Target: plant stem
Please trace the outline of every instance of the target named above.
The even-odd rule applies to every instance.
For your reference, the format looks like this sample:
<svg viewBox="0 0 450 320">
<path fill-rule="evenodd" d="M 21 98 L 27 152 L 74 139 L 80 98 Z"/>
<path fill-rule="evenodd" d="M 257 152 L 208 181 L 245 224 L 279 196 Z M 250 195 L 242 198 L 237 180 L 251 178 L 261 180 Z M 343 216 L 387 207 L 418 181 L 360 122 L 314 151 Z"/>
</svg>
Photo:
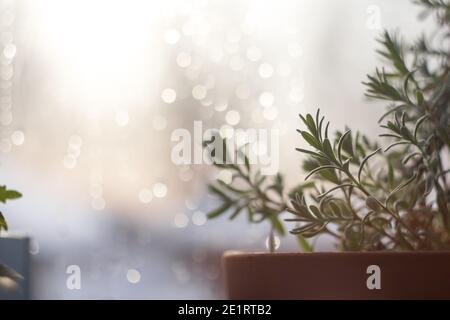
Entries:
<svg viewBox="0 0 450 320">
<path fill-rule="evenodd" d="M 401 225 L 412 235 L 421 242 L 421 238 L 411 229 L 393 212 L 379 200 L 368 192 L 360 182 L 355 179 L 351 173 L 347 170 L 343 171 L 346 173 L 349 178 L 350 179 L 355 183 L 356 187 L 368 197 L 372 197 L 385 212 L 391 215 L 394 220 Z M 411 247 L 413 247 L 412 244 Z"/>
</svg>

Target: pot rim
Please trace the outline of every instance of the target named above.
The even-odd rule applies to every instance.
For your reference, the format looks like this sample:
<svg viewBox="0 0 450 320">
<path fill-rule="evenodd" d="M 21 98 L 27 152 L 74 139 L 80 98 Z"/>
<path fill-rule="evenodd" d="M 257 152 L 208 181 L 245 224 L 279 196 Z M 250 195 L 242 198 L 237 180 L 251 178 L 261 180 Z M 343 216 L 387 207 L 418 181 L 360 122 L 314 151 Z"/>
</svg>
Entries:
<svg viewBox="0 0 450 320">
<path fill-rule="evenodd" d="M 407 256 L 414 256 L 419 255 L 423 256 L 450 255 L 450 251 L 339 251 L 309 252 L 276 252 L 272 253 L 268 252 L 248 252 L 236 250 L 228 250 L 223 253 L 223 258 L 230 259 L 228 258 L 263 257 L 303 257 L 312 255 L 313 256 L 370 256 L 400 256 L 398 255 Z"/>
<path fill-rule="evenodd" d="M 4 231 L 0 232 L 0 239 L 29 239 L 30 237 L 30 235 L 24 232 L 14 231 Z"/>
</svg>

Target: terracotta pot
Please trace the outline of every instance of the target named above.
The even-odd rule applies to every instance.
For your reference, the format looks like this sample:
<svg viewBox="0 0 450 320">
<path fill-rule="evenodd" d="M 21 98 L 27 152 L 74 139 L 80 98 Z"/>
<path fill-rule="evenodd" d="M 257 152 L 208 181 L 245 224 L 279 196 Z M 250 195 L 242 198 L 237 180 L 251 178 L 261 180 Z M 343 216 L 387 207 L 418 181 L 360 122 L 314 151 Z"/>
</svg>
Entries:
<svg viewBox="0 0 450 320">
<path fill-rule="evenodd" d="M 223 264 L 228 295 L 229 299 L 384 299 L 450 299 L 450 252 L 354 252 L 332 253 L 252 253 L 226 252 L 223 257 Z"/>
</svg>

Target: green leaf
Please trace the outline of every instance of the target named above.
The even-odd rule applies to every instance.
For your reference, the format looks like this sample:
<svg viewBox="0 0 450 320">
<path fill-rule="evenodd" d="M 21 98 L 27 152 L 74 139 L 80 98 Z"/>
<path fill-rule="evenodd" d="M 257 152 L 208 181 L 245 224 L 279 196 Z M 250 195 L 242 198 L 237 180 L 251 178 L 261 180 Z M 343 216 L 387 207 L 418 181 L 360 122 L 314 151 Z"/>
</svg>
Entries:
<svg viewBox="0 0 450 320">
<path fill-rule="evenodd" d="M 367 197 L 365 202 L 367 207 L 375 212 L 377 212 L 380 208 L 380 206 L 377 200 L 377 199 L 372 196 L 368 196 L 370 197 Z"/>
<path fill-rule="evenodd" d="M 233 204 L 232 202 L 226 202 L 219 207 L 212 211 L 210 211 L 207 215 L 208 218 L 211 219 L 215 218 L 219 216 L 228 210 Z"/>
<path fill-rule="evenodd" d="M 344 172 L 349 171 L 349 166 L 352 159 L 353 158 L 349 158 L 347 159 L 343 162 L 342 167 Z"/>
<path fill-rule="evenodd" d="M 315 122 L 318 133 L 319 138 L 320 136 L 320 119 L 319 121 L 320 113 L 320 109 L 317 109 L 316 114 Z"/>
<path fill-rule="evenodd" d="M 391 163 L 388 163 L 388 180 L 389 186 L 391 186 L 392 188 L 394 181 L 394 171 L 393 167 Z"/>
<path fill-rule="evenodd" d="M 351 130 L 347 130 L 340 138 L 339 140 L 337 149 L 338 153 L 338 158 L 341 163 L 342 163 L 342 150 L 343 144 L 346 138 L 351 132 Z"/>
<path fill-rule="evenodd" d="M 402 104 L 395 106 L 382 115 L 378 121 L 378 123 L 381 123 L 385 118 L 391 114 L 409 106 L 408 104 Z"/>
<path fill-rule="evenodd" d="M 402 139 L 402 136 L 397 135 L 393 134 L 380 134 L 379 137 L 385 137 L 389 138 Z"/>
<path fill-rule="evenodd" d="M 243 205 L 237 206 L 236 206 L 235 210 L 233 212 L 230 216 L 229 218 L 230 220 L 234 220 L 239 214 L 246 206 L 246 204 Z"/>
<path fill-rule="evenodd" d="M 322 140 L 323 139 L 322 134 L 323 120 L 324 122 L 325 117 L 322 117 L 319 123 L 318 130 L 320 140 Z"/>
<path fill-rule="evenodd" d="M 315 169 L 310 172 L 309 173 L 305 178 L 305 180 L 307 180 L 313 175 L 319 172 L 324 170 L 328 170 L 330 169 L 335 170 L 344 171 L 343 169 L 333 165 L 324 165 Z"/>
<path fill-rule="evenodd" d="M 419 152 L 414 152 L 412 153 L 411 153 L 404 157 L 402 161 L 403 164 L 407 164 L 409 161 L 410 160 L 414 157 L 419 155 L 420 157 L 421 153 Z"/>
<path fill-rule="evenodd" d="M 308 123 L 306 119 L 300 114 L 299 115 L 299 116 L 304 124 L 307 126 L 308 126 Z"/>
<path fill-rule="evenodd" d="M 323 155 L 319 153 L 312 151 L 304 149 L 298 148 L 296 148 L 296 151 L 310 155 L 316 158 L 326 159 L 327 158 Z"/>
<path fill-rule="evenodd" d="M 6 231 L 8 230 L 8 225 L 5 218 L 1 212 L 0 213 L 0 232 L 2 229 Z"/>
<path fill-rule="evenodd" d="M 246 208 L 247 210 L 248 223 L 249 222 L 253 222 L 253 217 L 255 213 L 253 209 L 249 204 Z"/>
<path fill-rule="evenodd" d="M 386 31 L 383 38 L 380 42 L 384 45 L 386 51 L 378 51 L 380 54 L 390 60 L 394 66 L 399 72 L 399 73 L 406 76 L 409 72 L 408 68 L 407 68 L 403 58 L 403 54 L 401 41 L 392 36 Z"/>
<path fill-rule="evenodd" d="M 209 184 L 208 187 L 209 192 L 218 196 L 224 201 L 227 202 L 231 201 L 231 198 L 224 192 L 217 187 L 212 184 Z"/>
<path fill-rule="evenodd" d="M 8 200 L 11 200 L 16 199 L 22 197 L 22 195 L 20 192 L 13 190 L 9 190 L 5 187 L 7 186 L 0 186 L 0 202 L 4 203 Z"/>
<path fill-rule="evenodd" d="M 309 114 L 307 114 L 306 117 L 307 126 L 309 130 L 313 136 L 318 137 L 318 133 L 317 130 L 313 117 Z"/>
<path fill-rule="evenodd" d="M 399 145 L 412 144 L 408 141 L 401 141 L 393 143 L 384 149 L 384 152 L 386 152 L 393 148 L 394 147 Z"/>
<path fill-rule="evenodd" d="M 415 125 L 414 131 L 413 131 L 414 133 L 413 134 L 414 140 L 417 140 L 417 137 L 418 131 L 421 125 L 428 117 L 428 115 L 423 115 L 425 116 L 420 117 L 417 121 Z"/>
<path fill-rule="evenodd" d="M 325 138 L 328 138 L 328 130 L 330 122 L 327 122 L 327 124 L 325 128 Z"/>
<path fill-rule="evenodd" d="M 316 227 L 316 224 L 314 223 L 308 223 L 296 228 L 295 228 L 290 231 L 290 233 L 295 234 L 302 234 Z"/>
<path fill-rule="evenodd" d="M 381 150 L 381 148 L 379 148 L 377 149 L 365 157 L 361 163 L 361 164 L 358 171 L 358 182 L 361 182 L 361 177 L 362 171 L 364 167 L 368 160 Z"/>
<path fill-rule="evenodd" d="M 338 217 L 342 217 L 342 211 L 340 207 L 333 201 L 330 201 L 329 204 L 330 207 L 334 216 L 340 218 Z"/>
<path fill-rule="evenodd" d="M 250 162 L 248 157 L 243 150 L 244 148 L 245 147 L 241 147 L 238 151 L 237 154 L 239 158 L 244 160 L 244 164 L 246 168 L 248 173 L 250 173 Z"/>
<path fill-rule="evenodd" d="M 313 252 L 313 248 L 305 238 L 301 235 L 297 235 L 297 241 L 299 245 L 303 252 Z"/>
<path fill-rule="evenodd" d="M 335 184 L 339 183 L 339 180 L 337 176 L 335 171 L 331 169 L 327 169 L 329 170 L 321 170 L 319 173 L 322 178 Z"/>
<path fill-rule="evenodd" d="M 330 160 L 331 161 L 337 163 L 337 161 L 334 154 L 333 150 L 331 146 L 331 144 L 328 138 L 325 138 L 323 142 L 323 150 L 326 155 L 327 155 Z"/>
<path fill-rule="evenodd" d="M 400 184 L 393 190 L 391 192 L 388 196 L 385 201 L 386 205 L 393 196 L 395 194 L 403 189 L 410 184 L 416 179 L 417 175 L 417 173 L 416 172 L 413 176 L 403 183 Z"/>
<path fill-rule="evenodd" d="M 293 188 L 291 191 L 289 191 L 288 197 L 290 198 L 294 198 L 295 194 L 298 194 L 303 195 L 304 191 L 305 190 L 310 189 L 315 187 L 315 183 L 313 181 L 309 181 L 309 182 L 302 183 Z"/>
<path fill-rule="evenodd" d="M 279 219 L 278 215 L 275 214 L 270 216 L 270 220 L 272 225 L 273 230 L 279 234 L 279 235 L 283 236 L 285 233 L 284 227 L 280 220 Z"/>
<path fill-rule="evenodd" d="M 242 195 L 241 196 L 249 193 L 250 191 L 251 193 L 251 189 L 242 190 L 232 186 L 231 184 L 228 184 L 222 181 L 223 180 L 218 180 L 217 183 L 221 185 L 224 188 L 238 195 Z M 230 198 L 223 198 L 224 194 L 226 196 L 222 191 L 221 195 L 219 195 L 221 198 L 226 200 L 230 200 Z"/>
<path fill-rule="evenodd" d="M 315 227 L 305 231 L 301 233 L 302 236 L 306 238 L 311 238 L 316 236 L 321 233 L 326 229 L 327 225 L 327 223 L 323 223 L 325 224 L 315 226 Z"/>
<path fill-rule="evenodd" d="M 320 143 L 314 136 L 309 133 L 305 131 L 300 131 L 301 134 L 304 140 L 311 146 L 318 150 L 322 150 L 322 147 Z"/>
<path fill-rule="evenodd" d="M 343 185 L 339 185 L 332 188 L 327 191 L 326 192 L 319 195 L 318 198 L 322 198 L 329 194 L 330 193 L 335 191 L 339 189 L 343 189 L 349 187 L 356 187 L 352 184 L 341 184 Z"/>
<path fill-rule="evenodd" d="M 417 91 L 416 93 L 416 97 L 417 103 L 419 106 L 422 106 L 424 102 L 424 98 L 422 93 L 421 91 Z"/>
<path fill-rule="evenodd" d="M 317 219 L 319 220 L 322 219 L 322 215 L 318 207 L 314 205 L 310 205 L 309 208 L 310 210 L 316 218 Z"/>
<path fill-rule="evenodd" d="M 410 104 L 414 104 L 413 103 L 410 99 L 408 95 L 408 87 L 410 79 L 413 79 L 414 81 L 413 77 L 414 73 L 418 70 L 414 70 L 410 72 L 409 72 L 405 78 L 403 85 L 403 87 L 404 95 L 407 100 Z"/>
</svg>

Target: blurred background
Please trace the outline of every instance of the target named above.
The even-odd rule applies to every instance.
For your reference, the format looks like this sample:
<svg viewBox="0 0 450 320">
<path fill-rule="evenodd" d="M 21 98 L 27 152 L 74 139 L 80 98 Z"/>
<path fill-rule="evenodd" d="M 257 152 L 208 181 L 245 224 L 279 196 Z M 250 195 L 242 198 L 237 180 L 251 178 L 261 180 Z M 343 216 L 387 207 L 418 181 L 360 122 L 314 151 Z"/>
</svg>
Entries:
<svg viewBox="0 0 450 320">
<path fill-rule="evenodd" d="M 294 150 L 300 143 L 295 130 L 300 125 L 297 113 L 314 112 L 319 106 L 337 130 L 347 124 L 370 135 L 378 133 L 377 120 L 383 107 L 364 100 L 362 80 L 380 63 L 375 53 L 376 38 L 383 29 L 399 30 L 407 37 L 413 38 L 428 25 L 417 23 L 417 9 L 407 0 L 348 0 L 344 1 L 322 0 L 159 0 L 0 0 L 0 183 L 23 192 L 24 197 L 2 208 L 12 232 L 31 236 L 32 274 L 32 299 L 177 299 L 224 298 L 219 257 L 227 249 L 264 251 L 269 225 L 247 225 L 245 219 L 229 224 L 226 218 L 206 222 L 205 213 L 216 204 L 206 193 L 206 182 L 221 174 L 204 165 L 178 166 L 171 161 L 171 133 L 180 127 L 192 131 L 195 120 L 201 120 L 206 128 L 275 128 L 280 130 L 280 171 L 287 174 L 288 184 L 294 184 L 304 177 L 299 167 L 300 157 Z M 70 290 L 66 284 L 69 266 L 79 266 L 81 273 L 81 290 Z M 282 238 L 279 250 L 296 250 L 294 240 Z M 332 251 L 333 245 L 321 238 L 318 249 Z"/>
</svg>

